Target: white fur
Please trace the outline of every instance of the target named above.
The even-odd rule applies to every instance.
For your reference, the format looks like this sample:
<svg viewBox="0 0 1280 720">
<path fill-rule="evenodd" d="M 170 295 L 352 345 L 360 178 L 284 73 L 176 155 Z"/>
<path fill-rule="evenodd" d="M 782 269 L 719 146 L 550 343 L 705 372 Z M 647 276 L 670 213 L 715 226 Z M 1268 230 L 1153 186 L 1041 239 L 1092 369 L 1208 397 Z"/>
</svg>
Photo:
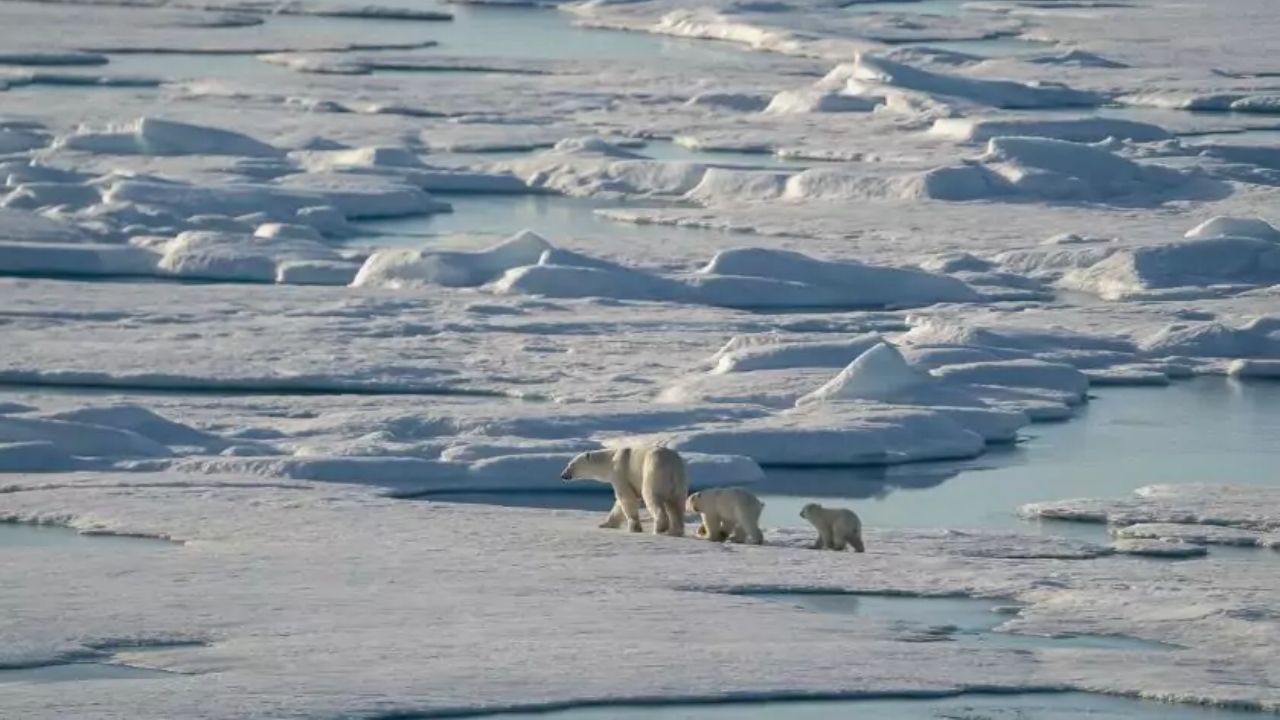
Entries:
<svg viewBox="0 0 1280 720">
<path fill-rule="evenodd" d="M 809 522 L 818 530 L 819 538 L 810 548 L 819 549 L 844 550 L 848 544 L 857 552 L 865 552 L 865 546 L 862 540 L 861 521 L 853 511 L 843 508 L 825 508 L 817 503 L 809 503 L 800 511 L 800 516 Z"/>
<path fill-rule="evenodd" d="M 688 495 L 686 510 L 701 515 L 702 525 L 696 534 L 715 542 L 722 542 L 726 537 L 738 543 L 763 544 L 763 535 L 759 525 L 759 519 L 764 505 L 754 494 L 744 488 L 727 487 L 708 489 Z"/>
<path fill-rule="evenodd" d="M 684 507 L 688 489 L 687 469 L 684 460 L 676 451 L 660 446 L 646 445 L 591 451 L 580 454 L 572 459 L 560 476 L 565 480 L 593 479 L 611 484 L 615 492 L 615 503 L 608 516 L 601 524 L 600 528 L 618 528 L 625 519 L 631 532 L 643 532 L 638 507 L 642 499 L 654 521 L 653 534 L 684 535 Z"/>
</svg>

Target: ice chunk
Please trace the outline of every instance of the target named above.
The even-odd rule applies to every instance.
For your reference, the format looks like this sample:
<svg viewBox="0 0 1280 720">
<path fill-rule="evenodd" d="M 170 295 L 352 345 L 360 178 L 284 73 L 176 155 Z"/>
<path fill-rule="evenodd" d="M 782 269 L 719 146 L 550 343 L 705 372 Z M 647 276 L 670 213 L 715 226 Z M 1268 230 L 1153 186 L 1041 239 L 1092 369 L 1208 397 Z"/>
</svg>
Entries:
<svg viewBox="0 0 1280 720">
<path fill-rule="evenodd" d="M 82 127 L 74 133 L 58 137 L 54 142 L 54 148 L 104 154 L 147 155 L 165 156 L 172 155 L 226 155 L 256 157 L 279 157 L 285 155 L 282 150 L 239 133 L 222 129 L 148 117 L 143 117 L 128 123 L 113 125 L 102 131 Z"/>
<path fill-rule="evenodd" d="M 828 289 L 847 306 L 867 306 L 880 305 L 895 306 L 924 305 L 946 302 L 974 302 L 981 299 L 980 294 L 962 281 L 949 277 L 911 269 L 872 266 L 853 261 L 838 261 L 822 260 L 793 251 L 758 248 L 738 248 L 718 252 L 710 262 L 697 272 L 704 275 L 755 277 L 797 282 Z"/>
<path fill-rule="evenodd" d="M 800 90 L 787 90 L 780 92 L 773 97 L 763 112 L 770 114 L 821 113 L 870 112 L 884 104 L 883 98 L 865 97 L 811 88 Z"/>
<path fill-rule="evenodd" d="M 85 464 L 59 447 L 57 443 L 50 441 L 31 441 L 26 442 L 0 443 L 0 473 L 66 472 L 80 468 Z"/>
<path fill-rule="evenodd" d="M 861 52 L 851 67 L 834 70 L 848 76 L 848 91 L 853 94 L 874 96 L 897 90 L 905 90 L 943 98 L 956 98 L 982 105 L 1004 109 L 1037 109 L 1080 106 L 1096 106 L 1102 103 L 1101 95 L 1050 84 L 1031 85 L 1013 81 L 970 78 L 921 69 L 874 54 Z"/>
<path fill-rule="evenodd" d="M 1183 237 L 1195 240 L 1223 237 L 1253 238 L 1272 241 L 1280 241 L 1280 231 L 1264 220 L 1257 218 L 1246 218 L 1223 216 L 1215 216 L 1187 231 Z"/>
<path fill-rule="evenodd" d="M 714 364 L 711 373 L 718 374 L 774 369 L 843 367 L 882 341 L 880 334 L 870 333 L 847 340 L 812 342 L 784 342 L 777 336 L 767 336 L 761 340 L 750 336 L 735 336 L 710 359 Z"/>
<path fill-rule="evenodd" d="M 1105 299 L 1116 300 L 1142 296 L 1157 291 L 1178 288 L 1190 288 L 1202 293 L 1214 293 L 1213 287 L 1224 285 L 1269 285 L 1280 283 L 1280 245 L 1273 241 L 1246 237 L 1213 237 L 1121 250 L 1088 267 L 1069 272 L 1058 282 L 1061 287 L 1094 293 Z"/>
<path fill-rule="evenodd" d="M 155 275 L 159 255 L 141 247 L 99 244 L 73 244 L 0 242 L 0 275 L 21 275 L 87 277 L 136 276 Z"/>
<path fill-rule="evenodd" d="M 196 447 L 212 452 L 219 452 L 232 444 L 223 438 L 168 419 L 147 408 L 135 405 L 123 404 L 109 406 L 89 407 L 48 415 L 50 419 L 80 423 L 129 431 L 164 445 L 172 447 L 181 446 Z"/>
<path fill-rule="evenodd" d="M 1160 126 L 1147 123 L 1113 118 L 1035 119 L 973 118 L 940 118 L 935 120 L 928 133 L 962 142 L 985 142 L 998 137 L 1031 137 L 1048 138 L 1081 143 L 1099 142 L 1111 138 L 1147 142 L 1166 140 L 1173 136 Z"/>
<path fill-rule="evenodd" d="M 20 443 L 43 442 L 52 443 L 58 451 L 70 456 L 113 458 L 142 457 L 170 457 L 173 453 L 169 448 L 160 443 L 142 436 L 132 431 L 87 423 L 31 417 L 0 415 L 0 443 Z M 50 453 L 47 449 L 23 451 L 30 452 Z"/>
<path fill-rule="evenodd" d="M 476 287 L 497 279 L 510 270 L 538 264 L 545 251 L 553 249 L 551 244 L 535 233 L 525 230 L 485 250 L 474 252 L 395 249 L 376 251 L 365 262 L 351 283 L 353 287 L 377 287 L 400 288 L 421 284 L 451 287 Z"/>
<path fill-rule="evenodd" d="M 976 385 L 988 385 L 1019 388 L 1041 388 L 1064 392 L 1079 400 L 1083 399 L 1089 387 L 1088 377 L 1076 368 L 1066 364 L 1045 362 L 1040 360 L 1026 359 L 1018 360 L 968 363 L 945 366 L 932 370 L 931 374 L 948 382 Z"/>
</svg>

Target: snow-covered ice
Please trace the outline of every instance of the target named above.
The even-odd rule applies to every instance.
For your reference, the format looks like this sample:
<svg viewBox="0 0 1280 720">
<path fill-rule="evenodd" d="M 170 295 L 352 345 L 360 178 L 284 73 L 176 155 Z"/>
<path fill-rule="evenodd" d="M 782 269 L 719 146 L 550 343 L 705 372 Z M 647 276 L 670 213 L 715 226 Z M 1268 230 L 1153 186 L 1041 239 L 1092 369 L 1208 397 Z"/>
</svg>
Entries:
<svg viewBox="0 0 1280 720">
<path fill-rule="evenodd" d="M 1280 21 L 1266 0 L 1169 3 L 869 3 L 634 0 L 366 6 L 349 2 L 123 4 L 112 0 L 3 3 L 0 29 L 0 520 L 171 540 L 134 552 L 126 544 L 1 548 L 0 625 L 0 672 L 86 660 L 154 670 L 145 676 L 5 684 L 5 712 L 21 718 L 387 717 L 622 701 L 904 697 L 983 690 L 1066 690 L 1276 710 L 1276 584 L 1256 563 L 1280 542 L 1277 486 L 1164 451 L 1186 471 L 1161 484 L 1135 479 L 1119 441 L 1053 449 L 1097 459 L 1082 487 L 1045 498 L 1019 447 L 1046 431 L 1098 421 L 1096 406 L 1176 392 L 1210 375 L 1236 399 L 1280 377 L 1279 155 L 1259 130 L 1279 106 L 1267 62 Z M 607 486 L 566 486 L 557 473 L 575 452 L 661 440 L 686 455 L 694 489 L 733 484 L 875 510 L 897 473 L 921 475 L 894 497 L 928 519 L 867 526 L 867 554 L 814 553 L 798 516 L 770 527 L 760 548 L 600 530 L 598 513 L 566 508 L 565 495 L 609 502 Z M 1046 636 L 1116 635 L 1166 646 L 982 646 L 915 641 L 874 618 L 802 611 L 754 595 L 801 590 L 978 596 L 1012 607 L 998 631 Z M 1012 520 L 983 530 L 923 508 L 991 487 L 959 470 L 1009 462 L 1027 481 L 992 494 Z M 1266 424 L 1214 415 L 1221 428 L 1177 434 L 1172 443 L 1229 453 L 1271 442 Z M 1056 519 L 1099 526 L 1067 538 Z M 503 496 L 541 498 L 510 508 Z"/>
</svg>

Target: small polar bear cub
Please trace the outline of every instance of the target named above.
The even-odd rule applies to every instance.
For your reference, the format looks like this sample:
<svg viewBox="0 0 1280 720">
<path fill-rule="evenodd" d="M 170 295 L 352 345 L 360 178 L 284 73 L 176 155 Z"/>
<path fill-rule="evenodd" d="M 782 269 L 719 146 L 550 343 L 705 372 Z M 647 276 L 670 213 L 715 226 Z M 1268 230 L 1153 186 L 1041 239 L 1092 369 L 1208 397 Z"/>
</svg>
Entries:
<svg viewBox="0 0 1280 720">
<path fill-rule="evenodd" d="M 734 487 L 708 489 L 690 494 L 687 499 L 686 511 L 701 515 L 702 524 L 696 534 L 713 542 L 722 542 L 727 538 L 737 543 L 763 544 L 763 534 L 759 527 L 759 519 L 764 505 L 755 495 L 746 489 Z"/>
<path fill-rule="evenodd" d="M 819 537 L 810 549 L 819 549 L 844 550 L 847 543 L 858 553 L 866 552 L 862 538 L 861 521 L 853 511 L 842 508 L 825 508 L 817 503 L 809 503 L 802 508 L 800 515 L 817 529 Z"/>
<path fill-rule="evenodd" d="M 647 445 L 585 452 L 574 457 L 559 476 L 566 481 L 589 479 L 610 483 L 615 491 L 615 503 L 609 514 L 599 527 L 609 529 L 620 527 L 625 519 L 630 532 L 643 532 L 638 509 L 642 499 L 654 521 L 653 533 L 680 537 L 684 535 L 685 502 L 688 492 L 687 467 L 679 452 L 662 446 Z"/>
</svg>

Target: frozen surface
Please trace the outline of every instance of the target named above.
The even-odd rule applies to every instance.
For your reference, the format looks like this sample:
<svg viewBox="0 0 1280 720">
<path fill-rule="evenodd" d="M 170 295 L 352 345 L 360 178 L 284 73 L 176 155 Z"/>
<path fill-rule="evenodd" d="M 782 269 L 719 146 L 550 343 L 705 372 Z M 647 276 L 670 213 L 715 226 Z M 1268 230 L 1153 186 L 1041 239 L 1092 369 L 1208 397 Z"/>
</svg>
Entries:
<svg viewBox="0 0 1280 720">
<path fill-rule="evenodd" d="M 1266 129 L 1278 106 L 1268 63 L 1280 23 L 1268 1 L 1157 3 L 795 3 L 668 0 L 360 5 L 351 3 L 123 5 L 111 0 L 2 3 L 0 29 L 0 519 L 148 537 L 34 542 L 33 528 L 0 527 L 0 566 L 23 582 L 0 586 L 0 674 L 7 713 L 23 718 L 355 718 L 621 702 L 840 699 L 847 715 L 928 695 L 928 713 L 1130 713 L 1134 697 L 1275 710 L 1275 572 L 1259 571 L 1275 544 L 1275 378 L 1280 376 L 1276 195 L 1280 158 Z M 663 440 L 688 455 L 693 488 L 746 483 L 765 497 L 766 546 L 756 548 L 599 530 L 609 488 L 569 488 L 557 471 L 574 452 L 639 440 Z M 960 607 L 928 612 L 966 632 L 896 630 L 891 615 L 810 611 L 752 596 L 798 589 L 969 596 L 1012 608 L 999 627 L 974 628 Z M 814 553 L 798 507 L 810 498 L 855 507 L 867 525 L 867 554 Z M 992 689 L 1024 694 L 991 702 L 938 696 Z M 999 634 L 1035 638 L 1018 647 L 975 639 Z M 601 660 L 622 658 L 639 673 L 610 671 Z M 1067 689 L 1059 702 L 1024 693 Z"/>
</svg>

